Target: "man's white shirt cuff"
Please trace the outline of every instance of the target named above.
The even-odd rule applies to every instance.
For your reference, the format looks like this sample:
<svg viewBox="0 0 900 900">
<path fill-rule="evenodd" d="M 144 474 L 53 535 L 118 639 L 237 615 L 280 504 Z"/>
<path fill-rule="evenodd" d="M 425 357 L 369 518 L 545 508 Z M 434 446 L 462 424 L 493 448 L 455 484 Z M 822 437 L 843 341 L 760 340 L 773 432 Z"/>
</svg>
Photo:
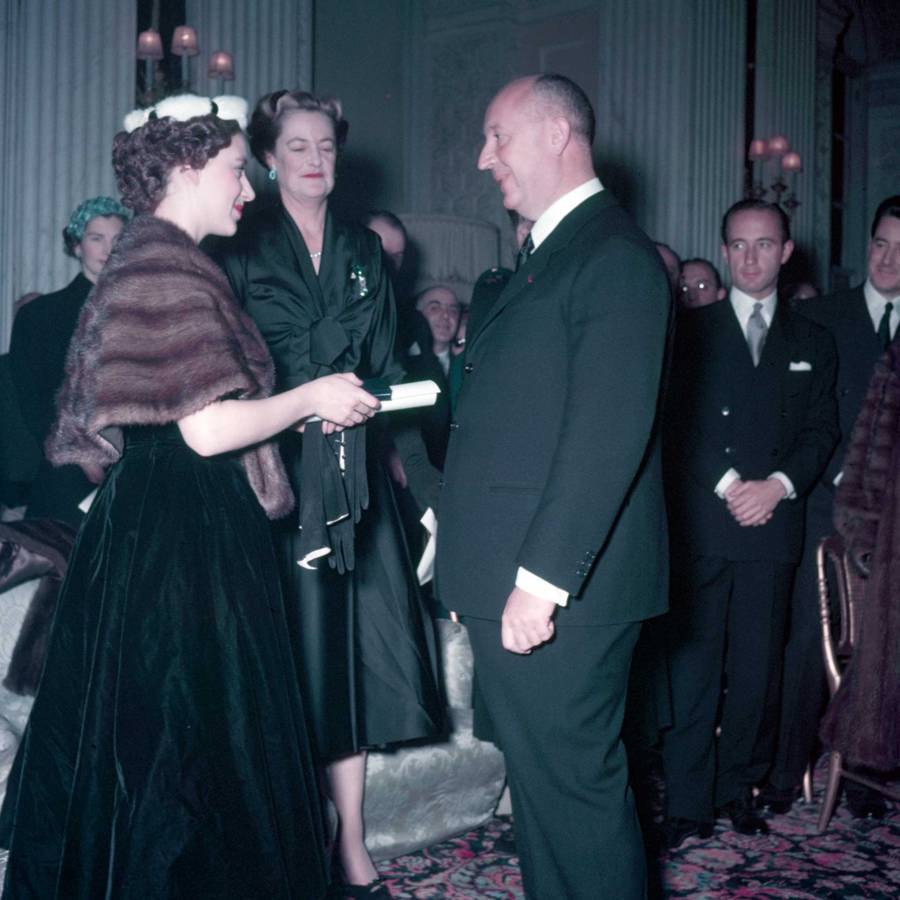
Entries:
<svg viewBox="0 0 900 900">
<path fill-rule="evenodd" d="M 729 468 L 716 485 L 714 491 L 719 498 L 724 499 L 726 491 L 734 482 L 740 478 L 740 474 L 733 468 Z"/>
<path fill-rule="evenodd" d="M 775 471 L 767 477 L 777 479 L 784 487 L 786 494 L 786 499 L 796 499 L 796 492 L 793 484 L 790 478 L 784 473 L 780 471 Z"/>
<path fill-rule="evenodd" d="M 555 586 L 549 582 L 524 568 L 519 566 L 515 583 L 518 588 L 547 600 L 551 601 L 560 606 L 567 606 L 569 596 L 568 592 Z"/>
</svg>

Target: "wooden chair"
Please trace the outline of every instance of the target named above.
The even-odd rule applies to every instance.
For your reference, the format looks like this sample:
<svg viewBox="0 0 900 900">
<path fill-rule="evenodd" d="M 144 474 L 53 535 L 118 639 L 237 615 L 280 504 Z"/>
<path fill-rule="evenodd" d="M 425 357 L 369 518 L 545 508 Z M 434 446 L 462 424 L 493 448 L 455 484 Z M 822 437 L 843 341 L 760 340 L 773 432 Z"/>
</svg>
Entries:
<svg viewBox="0 0 900 900">
<path fill-rule="evenodd" d="M 843 672 L 858 642 L 862 615 L 866 582 L 851 562 L 842 538 L 838 534 L 822 539 L 817 550 L 817 564 L 819 603 L 823 652 L 829 693 L 833 697 L 840 685 Z M 827 781 L 817 826 L 817 833 L 821 834 L 829 822 L 839 795 L 842 779 L 847 778 L 879 792 L 896 801 L 900 801 L 900 792 L 883 783 L 867 777 L 844 767 L 841 753 L 830 751 Z M 830 602 L 829 567 L 833 573 L 832 584 L 836 586 L 840 622 L 838 630 L 833 628 Z"/>
</svg>

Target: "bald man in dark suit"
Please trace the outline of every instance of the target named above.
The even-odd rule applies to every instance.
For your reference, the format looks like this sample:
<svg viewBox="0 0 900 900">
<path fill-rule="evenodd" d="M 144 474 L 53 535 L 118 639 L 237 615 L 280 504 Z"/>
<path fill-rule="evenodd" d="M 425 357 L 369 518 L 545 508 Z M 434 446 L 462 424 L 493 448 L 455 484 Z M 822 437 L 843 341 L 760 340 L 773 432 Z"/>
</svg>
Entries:
<svg viewBox="0 0 900 900">
<path fill-rule="evenodd" d="M 526 896 L 533 898 L 641 898 L 646 884 L 644 854 L 620 735 L 630 664 L 641 621 L 663 612 L 666 604 L 667 542 L 656 419 L 671 298 L 657 251 L 595 177 L 592 164 L 593 112 L 582 90 L 562 76 L 546 75 L 514 80 L 487 107 L 479 167 L 495 177 L 507 208 L 535 221 L 517 271 L 468 336 L 464 377 L 446 459 L 438 532 L 437 591 L 443 605 L 462 614 L 473 646 L 479 689 L 506 760 Z"/>
</svg>

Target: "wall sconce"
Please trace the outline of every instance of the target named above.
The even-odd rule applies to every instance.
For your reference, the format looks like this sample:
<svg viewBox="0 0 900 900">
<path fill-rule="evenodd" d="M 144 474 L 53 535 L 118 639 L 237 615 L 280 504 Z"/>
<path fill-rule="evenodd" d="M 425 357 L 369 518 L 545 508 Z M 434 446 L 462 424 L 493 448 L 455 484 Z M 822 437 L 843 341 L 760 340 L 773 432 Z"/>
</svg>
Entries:
<svg viewBox="0 0 900 900">
<path fill-rule="evenodd" d="M 154 27 L 142 32 L 138 35 L 136 58 L 145 62 L 142 91 L 138 90 L 137 100 L 140 106 L 148 106 L 173 93 L 190 91 L 190 57 L 200 54 L 197 30 L 187 24 L 174 28 L 170 48 L 171 54 L 181 57 L 181 71 L 180 84 L 172 77 L 166 77 L 165 65 L 159 74 L 156 63 L 164 58 L 163 43 L 159 32 Z M 209 57 L 208 78 L 218 80 L 220 93 L 224 93 L 224 82 L 234 80 L 234 60 L 232 54 L 218 49 Z"/>
<path fill-rule="evenodd" d="M 751 166 L 751 186 L 747 195 L 755 199 L 766 200 L 770 191 L 775 203 L 783 206 L 790 217 L 800 204 L 796 196 L 796 174 L 802 170 L 802 161 L 799 153 L 791 150 L 789 140 L 782 135 L 775 135 L 767 140 L 757 138 L 751 141 L 747 156 Z M 771 184 L 764 184 L 766 161 L 772 164 Z M 782 195 L 790 188 L 790 194 L 782 203 Z M 784 181 L 785 175 L 790 183 Z"/>
<path fill-rule="evenodd" d="M 144 90 L 147 95 L 152 94 L 155 78 L 156 61 L 163 59 L 163 50 L 161 38 L 159 32 L 151 28 L 140 33 L 138 37 L 136 55 L 138 60 L 144 60 Z"/>
</svg>

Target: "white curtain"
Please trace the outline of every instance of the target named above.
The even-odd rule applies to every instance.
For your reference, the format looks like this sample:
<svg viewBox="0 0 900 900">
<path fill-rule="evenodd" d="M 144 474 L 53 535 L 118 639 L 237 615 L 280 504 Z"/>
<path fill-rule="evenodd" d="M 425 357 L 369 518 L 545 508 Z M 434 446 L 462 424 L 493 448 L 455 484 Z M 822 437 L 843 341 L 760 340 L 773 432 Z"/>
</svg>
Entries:
<svg viewBox="0 0 900 900">
<path fill-rule="evenodd" d="M 116 193 L 110 160 L 112 139 L 125 113 L 134 106 L 136 4 L 117 0 L 5 0 L 0 6 L 0 178 L 4 199 L 0 206 L 0 346 L 7 348 L 14 299 L 29 291 L 47 292 L 64 286 L 79 271 L 76 264 L 63 254 L 61 232 L 75 206 L 88 196 Z"/>
<path fill-rule="evenodd" d="M 312 84 L 312 40 L 313 0 L 211 0 L 187 0 L 187 23 L 197 29 L 201 53 L 191 60 L 193 89 L 199 93 L 214 96 L 222 92 L 239 95 L 247 99 L 251 110 L 261 95 L 279 89 L 310 89 Z M 220 49 L 232 54 L 236 78 L 221 85 L 218 80 L 208 78 L 208 64 L 211 54 Z M 260 185 L 262 173 L 255 165 L 250 175 L 256 187 Z"/>
</svg>

